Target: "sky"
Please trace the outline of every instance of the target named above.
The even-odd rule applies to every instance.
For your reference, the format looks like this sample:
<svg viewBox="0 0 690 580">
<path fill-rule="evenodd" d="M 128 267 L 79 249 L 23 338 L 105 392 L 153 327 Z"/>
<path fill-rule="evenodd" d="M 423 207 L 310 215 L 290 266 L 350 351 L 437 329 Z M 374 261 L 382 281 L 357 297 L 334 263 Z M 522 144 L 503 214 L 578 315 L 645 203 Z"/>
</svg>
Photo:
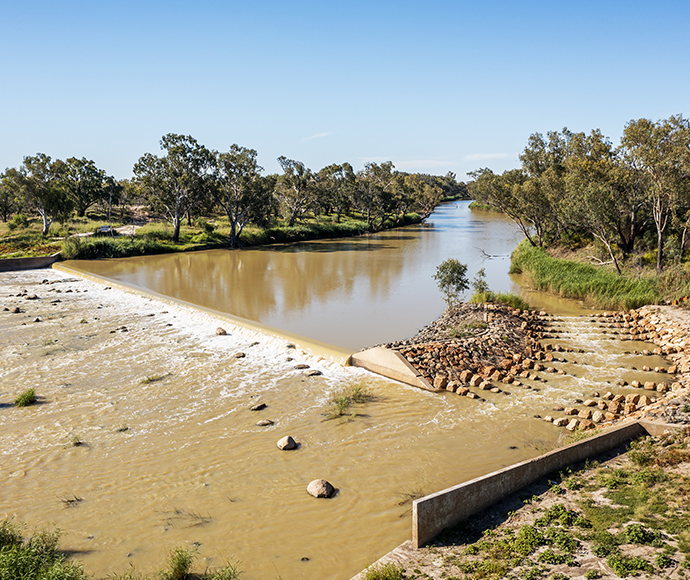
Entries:
<svg viewBox="0 0 690 580">
<path fill-rule="evenodd" d="M 21 165 L 23 157 L 41 152 L 54 158 L 85 157 L 116 178 L 131 178 L 133 164 L 146 152 L 160 155 L 159 138 L 168 133 L 189 134 L 211 149 L 226 151 L 233 143 L 257 150 L 259 162 L 267 173 L 279 173 L 278 157 L 284 155 L 314 169 L 347 161 L 359 170 L 368 162 L 392 161 L 398 170 L 442 175 L 452 170 L 463 181 L 469 172 L 485 166 L 497 172 L 520 166 L 518 156 L 532 133 L 564 129 L 587 132 L 597 128 L 617 144 L 627 122 L 644 117 L 657 121 L 675 114 L 690 115 L 690 76 L 688 72 L 690 3 L 686 1 L 561 1 L 503 0 L 352 1 L 345 3 L 306 1 L 121 1 L 37 0 L 30 2 L 0 1 L 0 170 Z"/>
</svg>

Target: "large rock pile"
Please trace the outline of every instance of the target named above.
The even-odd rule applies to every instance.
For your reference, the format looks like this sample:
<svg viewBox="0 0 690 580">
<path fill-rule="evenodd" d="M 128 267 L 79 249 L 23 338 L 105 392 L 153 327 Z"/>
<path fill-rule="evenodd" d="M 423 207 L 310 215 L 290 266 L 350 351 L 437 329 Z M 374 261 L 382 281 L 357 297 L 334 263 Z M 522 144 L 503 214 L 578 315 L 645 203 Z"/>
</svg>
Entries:
<svg viewBox="0 0 690 580">
<path fill-rule="evenodd" d="M 412 338 L 383 345 L 387 348 L 399 351 L 414 368 L 435 388 L 454 391 L 463 386 L 472 386 L 488 390 L 494 388 L 490 381 L 512 383 L 522 374 L 530 375 L 530 369 L 542 370 L 543 366 L 537 360 L 557 360 L 553 356 L 542 351 L 539 340 L 551 336 L 556 329 L 546 332 L 547 314 L 542 312 L 515 310 L 503 304 L 473 304 L 467 303 L 448 310 L 437 320 L 422 329 Z"/>
<path fill-rule="evenodd" d="M 412 338 L 383 345 L 387 348 L 399 351 L 414 368 L 437 390 L 445 390 L 476 399 L 481 397 L 475 390 L 484 390 L 501 394 L 503 385 L 532 388 L 522 380 L 546 382 L 548 374 L 566 374 L 552 363 L 566 362 L 558 353 L 574 351 L 556 344 L 542 344 L 540 340 L 557 338 L 561 331 L 552 324 L 558 320 L 544 312 L 514 310 L 508 306 L 496 304 L 461 304 L 421 330 Z M 594 428 L 597 424 L 612 423 L 622 419 L 643 417 L 673 422 L 690 422 L 690 406 L 685 400 L 690 384 L 690 311 L 679 308 L 653 306 L 627 312 L 601 313 L 589 316 L 590 321 L 613 339 L 654 342 L 658 348 L 634 353 L 647 356 L 654 354 L 664 356 L 670 361 L 668 366 L 653 368 L 643 367 L 642 371 L 654 371 L 660 375 L 656 381 L 618 381 L 618 387 L 640 391 L 631 393 L 594 392 L 588 400 L 575 399 L 570 407 L 553 407 L 554 414 L 542 418 L 568 430 L 584 430 Z"/>
</svg>

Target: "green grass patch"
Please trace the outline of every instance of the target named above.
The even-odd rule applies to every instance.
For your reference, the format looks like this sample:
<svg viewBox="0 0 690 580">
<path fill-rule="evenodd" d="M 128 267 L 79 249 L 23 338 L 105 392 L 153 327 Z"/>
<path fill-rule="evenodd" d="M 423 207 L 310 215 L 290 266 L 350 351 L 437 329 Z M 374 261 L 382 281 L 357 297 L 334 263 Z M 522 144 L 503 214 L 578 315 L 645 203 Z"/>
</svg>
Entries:
<svg viewBox="0 0 690 580">
<path fill-rule="evenodd" d="M 80 564 L 67 561 L 66 555 L 57 549 L 60 534 L 59 530 L 35 532 L 27 541 L 23 539 L 19 526 L 9 521 L 4 521 L 0 526 L 0 578 L 5 579 L 38 580 L 84 580 L 88 578 Z"/>
<path fill-rule="evenodd" d="M 13 403 L 18 407 L 24 407 L 32 405 L 36 402 L 36 394 L 34 388 L 29 388 L 18 396 Z"/>
<path fill-rule="evenodd" d="M 592 307 L 617 310 L 628 310 L 648 304 L 655 304 L 660 302 L 662 298 L 658 288 L 658 279 L 654 276 L 635 278 L 628 276 L 619 276 L 615 272 L 590 265 L 552 257 L 544 249 L 531 246 L 527 240 L 523 240 L 512 253 L 511 272 L 524 274 L 535 289 L 550 292 L 563 297 L 581 300 Z"/>
<path fill-rule="evenodd" d="M 61 247 L 60 242 L 56 241 L 49 237 L 42 236 L 40 232 L 22 232 L 9 236 L 0 238 L 0 255 L 3 258 L 18 258 L 48 256 L 60 251 Z"/>
<path fill-rule="evenodd" d="M 356 414 L 352 411 L 352 407 L 357 404 L 365 404 L 374 398 L 363 384 L 358 384 L 352 386 L 346 387 L 336 392 L 331 396 L 326 414 L 326 419 L 329 420 L 348 415 L 353 418 Z"/>
<path fill-rule="evenodd" d="M 376 564 L 367 568 L 364 573 L 364 580 L 404 580 L 404 569 L 401 567 L 393 563 L 388 563 L 386 564 Z"/>
<path fill-rule="evenodd" d="M 514 309 L 519 309 L 528 310 L 530 305 L 519 296 L 513 293 L 505 293 L 489 291 L 485 292 L 477 292 L 472 295 L 469 300 L 470 303 L 498 303 L 505 304 Z"/>
<path fill-rule="evenodd" d="M 473 211 L 483 212 L 498 213 L 502 213 L 500 210 L 488 204 L 486 204 L 476 201 L 472 201 L 468 207 Z"/>
</svg>

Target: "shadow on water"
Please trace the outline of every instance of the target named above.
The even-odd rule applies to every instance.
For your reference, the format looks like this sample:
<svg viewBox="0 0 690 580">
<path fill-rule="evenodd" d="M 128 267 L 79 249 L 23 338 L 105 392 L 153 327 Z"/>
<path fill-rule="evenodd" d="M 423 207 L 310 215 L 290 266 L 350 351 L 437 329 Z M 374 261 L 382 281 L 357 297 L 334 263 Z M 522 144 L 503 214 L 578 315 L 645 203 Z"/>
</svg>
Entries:
<svg viewBox="0 0 690 580">
<path fill-rule="evenodd" d="M 253 248 L 247 248 L 247 251 L 294 254 L 305 253 L 326 253 L 349 252 L 368 252 L 389 250 L 393 250 L 396 246 L 392 244 L 385 244 L 378 240 L 374 243 L 370 243 L 366 240 L 358 241 L 339 241 L 322 240 L 323 243 L 313 242 L 303 242 L 281 246 L 264 246 Z M 403 240 L 410 238 L 399 238 Z"/>
</svg>

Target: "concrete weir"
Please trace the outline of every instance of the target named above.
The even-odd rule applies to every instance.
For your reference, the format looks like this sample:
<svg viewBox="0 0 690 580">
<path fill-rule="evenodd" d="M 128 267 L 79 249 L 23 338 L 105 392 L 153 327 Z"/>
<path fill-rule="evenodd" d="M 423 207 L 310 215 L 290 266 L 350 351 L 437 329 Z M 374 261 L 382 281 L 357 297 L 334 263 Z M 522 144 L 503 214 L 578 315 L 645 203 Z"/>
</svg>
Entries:
<svg viewBox="0 0 690 580">
<path fill-rule="evenodd" d="M 375 373 L 404 383 L 416 387 L 435 392 L 440 390 L 435 388 L 397 351 L 388 349 L 384 347 L 375 347 L 357 353 L 352 355 L 350 359 L 351 365 L 363 368 Z"/>
<path fill-rule="evenodd" d="M 50 266 L 61 259 L 61 254 L 58 252 L 52 255 L 40 257 L 18 258 L 9 258 L 0 260 L 0 272 L 16 271 L 45 268 Z"/>
<path fill-rule="evenodd" d="M 543 477 L 568 466 L 606 452 L 643 435 L 661 436 L 665 431 L 682 429 L 686 425 L 661 423 L 637 419 L 606 430 L 601 434 L 516 464 L 413 501 L 412 526 L 412 540 L 405 542 L 378 560 L 375 564 L 396 563 L 401 564 L 414 558 L 415 550 L 430 542 L 445 529 L 454 526 Z M 361 580 L 364 576 L 362 571 L 351 580 Z"/>
</svg>

